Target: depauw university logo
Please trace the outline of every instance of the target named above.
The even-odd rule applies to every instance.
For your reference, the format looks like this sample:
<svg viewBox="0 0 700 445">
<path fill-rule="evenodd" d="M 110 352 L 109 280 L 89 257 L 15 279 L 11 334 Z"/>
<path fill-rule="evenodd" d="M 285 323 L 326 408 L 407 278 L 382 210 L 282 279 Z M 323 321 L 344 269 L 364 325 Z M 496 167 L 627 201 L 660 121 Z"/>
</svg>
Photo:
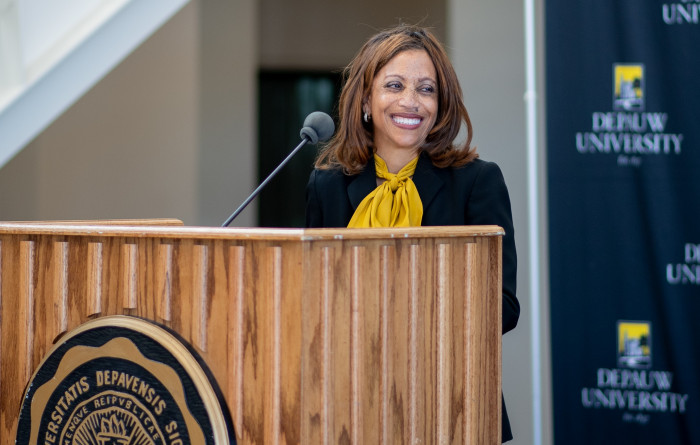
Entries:
<svg viewBox="0 0 700 445">
<path fill-rule="evenodd" d="M 614 110 L 634 111 L 644 111 L 644 64 L 613 64 L 613 106 Z"/>
<path fill-rule="evenodd" d="M 651 367 L 651 323 L 647 321 L 628 321 L 620 320 L 617 325 L 618 339 L 618 366 L 638 369 Z"/>
</svg>

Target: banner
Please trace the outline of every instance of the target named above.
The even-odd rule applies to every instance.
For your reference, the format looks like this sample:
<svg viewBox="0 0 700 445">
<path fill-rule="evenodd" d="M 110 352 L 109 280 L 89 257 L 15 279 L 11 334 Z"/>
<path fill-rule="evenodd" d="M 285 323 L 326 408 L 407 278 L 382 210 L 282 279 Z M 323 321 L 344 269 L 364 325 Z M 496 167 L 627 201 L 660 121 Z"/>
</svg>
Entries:
<svg viewBox="0 0 700 445">
<path fill-rule="evenodd" d="M 700 1 L 632 0 L 595 0 L 572 2 L 545 2 L 548 177 L 554 439 L 559 444 L 700 444 L 700 186 Z"/>
</svg>

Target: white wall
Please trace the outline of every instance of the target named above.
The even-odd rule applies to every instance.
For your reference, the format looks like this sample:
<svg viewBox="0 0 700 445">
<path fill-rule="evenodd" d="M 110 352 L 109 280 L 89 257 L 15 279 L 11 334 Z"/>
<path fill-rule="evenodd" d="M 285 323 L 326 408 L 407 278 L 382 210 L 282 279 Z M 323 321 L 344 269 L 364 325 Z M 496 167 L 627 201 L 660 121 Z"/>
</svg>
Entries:
<svg viewBox="0 0 700 445">
<path fill-rule="evenodd" d="M 130 0 L 64 0 L 60 2 L 49 0 L 22 0 L 17 2 L 20 36 L 22 65 L 28 78 L 34 77 L 38 71 L 42 71 L 41 67 L 49 66 L 61 57 L 83 38 L 82 34 L 89 34 L 92 28 L 101 25 L 100 20 L 96 20 L 95 16 L 102 15 L 106 18 Z M 106 9 L 110 11 L 99 15 L 101 9 Z"/>
<path fill-rule="evenodd" d="M 19 36 L 19 16 L 17 4 L 17 0 L 0 0 L 0 108 L 5 103 L 16 87 L 22 80 L 22 67 L 21 44 Z"/>
<path fill-rule="evenodd" d="M 191 194 L 196 183 L 188 165 L 196 160 L 195 147 L 197 133 L 192 106 L 196 101 L 197 78 L 196 67 L 189 63 L 196 51 L 195 10 L 189 5 L 186 11 L 178 15 L 44 131 L 0 171 L 0 220 L 120 218 L 166 216 L 194 218 L 194 211 L 186 198 L 176 204 L 178 194 Z M 31 189 L 32 195 L 23 196 Z M 159 208 L 169 209 L 160 213 Z"/>
<path fill-rule="evenodd" d="M 173 217 L 191 225 L 206 224 L 219 225 L 236 205 L 252 190 L 255 181 L 256 87 L 257 58 L 255 52 L 257 20 L 254 0 L 239 0 L 211 12 L 211 2 L 192 1 L 36 138 L 0 171 L 0 220 L 32 220 Z M 236 224 L 253 225 L 253 213 L 242 214 Z"/>
</svg>

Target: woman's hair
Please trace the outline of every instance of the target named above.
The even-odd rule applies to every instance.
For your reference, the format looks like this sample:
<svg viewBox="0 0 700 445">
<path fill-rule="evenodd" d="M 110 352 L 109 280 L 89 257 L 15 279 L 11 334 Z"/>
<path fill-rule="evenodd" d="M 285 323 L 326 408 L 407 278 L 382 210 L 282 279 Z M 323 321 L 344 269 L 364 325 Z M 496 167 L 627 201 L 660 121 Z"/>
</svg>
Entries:
<svg viewBox="0 0 700 445">
<path fill-rule="evenodd" d="M 425 50 L 434 64 L 437 75 L 438 111 L 435 123 L 420 150 L 427 153 L 437 167 L 458 166 L 466 164 L 478 157 L 475 149 L 471 147 L 472 129 L 470 119 L 462 98 L 462 91 L 456 74 L 442 46 L 431 32 L 421 27 L 401 25 L 379 33 L 367 41 L 343 72 L 344 82 L 339 101 L 339 123 L 337 132 L 320 153 L 314 165 L 318 168 L 342 168 L 346 174 L 355 174 L 361 171 L 373 155 L 373 125 L 362 121 L 363 104 L 368 100 L 375 75 L 396 55 L 406 50 Z M 461 147 L 453 147 L 454 142 L 463 122 L 466 130 L 466 139 Z"/>
</svg>

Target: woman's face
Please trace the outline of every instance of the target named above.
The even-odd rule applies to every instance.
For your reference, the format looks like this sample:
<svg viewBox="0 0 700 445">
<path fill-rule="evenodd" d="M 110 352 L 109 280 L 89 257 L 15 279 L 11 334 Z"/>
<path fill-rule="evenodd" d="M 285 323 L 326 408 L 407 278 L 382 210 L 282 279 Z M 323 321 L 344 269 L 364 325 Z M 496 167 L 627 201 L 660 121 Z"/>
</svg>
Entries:
<svg viewBox="0 0 700 445">
<path fill-rule="evenodd" d="M 417 152 L 435 123 L 438 110 L 438 87 L 435 67 L 427 52 L 423 50 L 406 50 L 393 57 L 375 76 L 369 98 L 362 110 L 371 115 L 374 131 L 374 146 L 378 155 L 393 150 L 411 150 Z"/>
</svg>

